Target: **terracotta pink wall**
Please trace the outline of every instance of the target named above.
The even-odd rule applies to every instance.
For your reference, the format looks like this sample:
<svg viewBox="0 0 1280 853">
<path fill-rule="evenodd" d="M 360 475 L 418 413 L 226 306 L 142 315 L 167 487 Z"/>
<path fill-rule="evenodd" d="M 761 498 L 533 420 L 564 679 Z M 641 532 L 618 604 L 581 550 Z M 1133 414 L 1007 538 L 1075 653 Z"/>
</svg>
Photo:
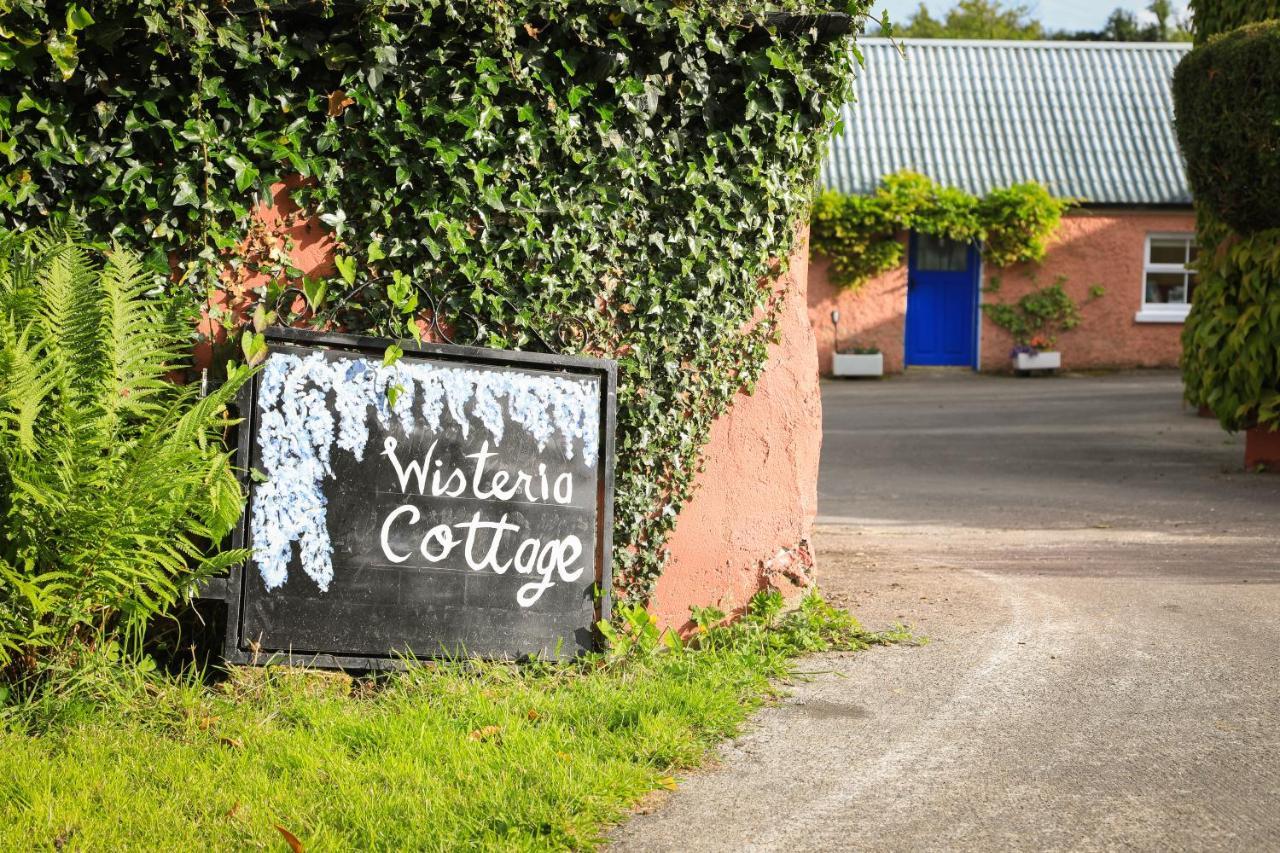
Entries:
<svg viewBox="0 0 1280 853">
<path fill-rule="evenodd" d="M 1057 345 L 1066 368 L 1176 367 L 1181 353 L 1181 323 L 1136 323 L 1135 316 L 1142 306 L 1145 236 L 1152 232 L 1194 232 L 1194 216 L 1191 212 L 1082 211 L 1066 216 L 1041 264 L 1024 264 L 1002 269 L 984 267 L 984 286 L 994 276 L 1001 280 L 999 295 L 983 295 L 984 301 L 1011 302 L 1030 291 L 1053 283 L 1058 274 L 1069 277 L 1064 286 L 1075 301 L 1084 302 L 1092 285 L 1101 283 L 1107 294 L 1083 308 L 1081 326 L 1060 336 Z M 980 362 L 983 370 L 1009 370 L 1012 338 L 984 317 L 981 330 Z"/>
<path fill-rule="evenodd" d="M 1084 301 L 1092 284 L 1103 284 L 1107 295 L 1083 308 L 1083 324 L 1059 338 L 1058 346 L 1067 368 L 1176 367 L 1180 354 L 1181 323 L 1137 323 L 1135 317 L 1142 305 L 1144 237 L 1151 232 L 1194 232 L 1194 215 L 1189 211 L 1162 212 L 1085 210 L 1066 215 L 1042 262 L 1000 269 L 984 266 L 984 287 L 994 275 L 1002 280 L 999 296 L 983 295 L 984 300 L 1014 301 L 1037 286 L 1051 285 L 1059 274 L 1067 276 L 1066 290 L 1077 300 Z M 833 338 L 830 310 L 837 307 L 841 312 L 840 345 L 878 345 L 885 354 L 886 373 L 902 371 L 906 307 L 906 266 L 869 280 L 856 290 L 838 288 L 829 281 L 827 260 L 815 255 L 810 267 L 809 312 L 817 343 L 821 374 L 830 375 Z M 980 335 L 980 363 L 983 370 L 1008 370 L 1012 339 L 983 316 Z"/>
<path fill-rule="evenodd" d="M 247 238 L 238 249 L 240 256 L 258 259 L 287 258 L 290 264 L 309 276 L 329 276 L 335 272 L 333 257 L 336 245 L 326 226 L 315 216 L 306 215 L 292 199 L 291 190 L 301 184 L 301 178 L 292 178 L 272 186 L 272 203 L 259 205 L 253 210 Z M 210 294 L 209 305 L 198 325 L 198 332 L 202 338 L 195 346 L 196 366 L 207 367 L 213 360 L 213 347 L 227 342 L 226 328 L 211 313 L 223 312 L 234 317 L 240 326 L 247 322 L 271 277 L 247 264 L 224 269 L 222 276 L 223 286 Z M 296 311 L 305 310 L 305 301 L 298 296 L 290 307 Z"/>
<path fill-rule="evenodd" d="M 775 286 L 789 289 L 782 318 L 780 341 L 772 347 L 769 364 L 753 395 L 740 394 L 731 409 L 716 422 L 704 454 L 705 468 L 697 479 L 697 491 L 681 513 L 669 544 L 671 555 L 667 568 L 660 580 L 650 608 L 664 625 L 685 626 L 691 605 L 714 605 L 729 613 L 743 607 L 757 591 L 771 585 L 790 595 L 807 585 L 813 562 L 810 540 L 816 509 L 816 487 L 821 438 L 821 411 L 815 342 L 806 307 L 807 269 L 807 238 L 791 260 L 790 273 Z"/>
<path fill-rule="evenodd" d="M 820 255 L 813 255 L 809 268 L 808 313 L 816 341 L 820 375 L 831 375 L 833 352 L 838 348 L 857 346 L 876 346 L 883 352 L 885 372 L 894 373 L 903 371 L 907 278 L 906 265 L 868 280 L 853 288 L 840 286 L 831 281 L 828 260 Z M 838 345 L 835 339 L 836 329 L 831 322 L 831 311 L 839 309 Z M 904 233 L 904 259 L 906 237 Z"/>
</svg>

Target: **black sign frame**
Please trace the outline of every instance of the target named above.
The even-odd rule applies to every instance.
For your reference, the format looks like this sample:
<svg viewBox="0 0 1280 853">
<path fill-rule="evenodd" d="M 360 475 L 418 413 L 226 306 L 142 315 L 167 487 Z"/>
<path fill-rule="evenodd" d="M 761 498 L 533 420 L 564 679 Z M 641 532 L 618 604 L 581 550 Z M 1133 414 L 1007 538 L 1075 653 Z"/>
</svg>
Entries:
<svg viewBox="0 0 1280 853">
<path fill-rule="evenodd" d="M 521 368 L 597 378 L 601 387 L 598 474 L 595 556 L 596 574 L 596 620 L 609 620 L 612 608 L 612 531 L 614 480 L 617 370 L 615 361 L 587 357 L 405 341 L 337 333 L 322 333 L 282 327 L 265 331 L 269 353 L 281 347 L 339 351 L 380 361 L 391 343 L 401 347 L 406 357 L 425 356 L 436 362 L 452 362 L 467 366 Z M 226 663 L 257 665 L 284 663 L 329 669 L 371 671 L 403 668 L 405 656 L 391 652 L 385 655 L 353 655 L 321 650 L 263 650 L 244 632 L 243 623 L 248 586 L 245 575 L 251 570 L 251 561 L 232 568 L 225 579 L 212 580 L 199 595 L 204 598 L 224 600 L 227 609 L 223 656 Z M 244 515 L 229 539 L 231 548 L 251 547 L 251 505 L 254 484 L 249 475 L 259 417 L 255 404 L 261 377 L 259 373 L 240 390 L 236 403 L 242 420 L 238 430 L 235 462 L 248 498 Z M 592 624 L 592 648 L 598 648 L 601 638 Z M 428 650 L 413 650 L 425 658 L 439 657 Z"/>
</svg>

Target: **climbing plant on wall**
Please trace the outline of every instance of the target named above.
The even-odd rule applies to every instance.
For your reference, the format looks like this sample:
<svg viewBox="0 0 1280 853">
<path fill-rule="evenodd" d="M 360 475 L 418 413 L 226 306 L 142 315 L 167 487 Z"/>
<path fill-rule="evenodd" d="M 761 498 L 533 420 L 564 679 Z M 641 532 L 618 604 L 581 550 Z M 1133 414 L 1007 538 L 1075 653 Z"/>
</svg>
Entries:
<svg viewBox="0 0 1280 853">
<path fill-rule="evenodd" d="M 1186 397 L 1195 404 L 1208 406 L 1226 428 L 1234 430 L 1261 424 L 1280 424 L 1280 229 L 1263 230 L 1246 237 L 1233 236 L 1229 227 L 1202 210 L 1199 216 L 1198 239 L 1213 250 L 1201 252 L 1197 263 L 1200 279 L 1183 333 L 1183 368 Z"/>
<path fill-rule="evenodd" d="M 984 259 L 998 267 L 1043 258 L 1047 242 L 1071 202 L 1053 197 L 1040 183 L 1024 183 L 993 190 L 982 197 L 954 188 L 939 185 L 924 175 L 906 171 L 887 176 L 873 194 L 861 195 L 822 191 L 814 202 L 811 221 L 812 247 L 830 260 L 833 281 L 853 287 L 876 275 L 903 264 L 902 232 L 912 230 L 962 242 L 981 241 Z"/>
<path fill-rule="evenodd" d="M 1188 401 L 1208 407 L 1224 427 L 1232 430 L 1260 426 L 1280 427 L 1280 219 L 1276 215 L 1275 195 L 1280 185 L 1280 98 L 1276 94 L 1280 56 L 1280 3 L 1204 0 L 1192 3 L 1198 46 L 1181 61 L 1174 78 L 1176 126 L 1196 201 L 1199 282 L 1183 332 L 1183 374 Z"/>
<path fill-rule="evenodd" d="M 498 347 L 527 347 L 535 336 L 553 337 L 552 317 L 571 318 L 589 332 L 590 351 L 620 363 L 615 570 L 624 594 L 643 599 L 662 569 L 665 541 L 690 491 L 711 422 L 761 375 L 780 305 L 771 282 L 782 270 L 810 196 L 816 165 L 847 89 L 854 53 L 829 16 L 777 18 L 777 4 L 655 0 L 613 4 L 589 0 L 404 0 L 192 3 L 169 0 L 17 0 L 6 5 L 0 29 L 0 224 L 20 228 L 79 215 L 95 233 L 148 252 L 165 272 L 156 283 L 195 311 L 236 269 L 261 268 L 273 295 L 292 285 L 306 292 L 285 318 L 406 336 L 420 307 L 410 284 L 420 284 L 481 317 L 483 342 Z M 252 208 L 293 177 L 293 199 L 322 220 L 337 242 L 335 275 L 305 282 L 283 252 L 252 252 Z M 249 288 L 211 318 L 235 336 L 264 292 Z M 860 15 L 870 2 L 850 0 L 839 11 Z"/>
</svg>

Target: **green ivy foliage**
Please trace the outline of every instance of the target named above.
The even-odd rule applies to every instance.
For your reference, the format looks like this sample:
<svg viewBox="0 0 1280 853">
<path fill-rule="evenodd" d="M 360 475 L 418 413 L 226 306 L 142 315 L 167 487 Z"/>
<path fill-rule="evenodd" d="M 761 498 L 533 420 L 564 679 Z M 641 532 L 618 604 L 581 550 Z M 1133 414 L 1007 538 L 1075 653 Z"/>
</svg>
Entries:
<svg viewBox="0 0 1280 853">
<path fill-rule="evenodd" d="M 1016 353 L 1019 349 L 1035 351 L 1049 349 L 1056 345 L 1058 335 L 1079 326 L 1082 320 L 1081 308 L 1104 295 L 1104 287 L 1096 284 L 1090 287 L 1088 298 L 1078 304 L 1066 291 L 1067 276 L 1056 276 L 1053 284 L 1026 293 L 1014 303 L 984 302 L 981 306 L 983 312 L 996 326 L 1008 332 L 1014 339 Z M 1000 279 L 993 277 L 984 292 L 993 295 L 999 294 L 1001 287 Z"/>
<path fill-rule="evenodd" d="M 1190 5 L 1193 11 L 1194 31 L 1197 44 L 1203 42 L 1215 34 L 1222 33 L 1240 26 L 1261 21 L 1280 18 L 1280 0 L 1192 0 Z"/>
<path fill-rule="evenodd" d="M 1201 209 L 1198 231 L 1201 248 L 1197 262 L 1200 281 L 1182 335 L 1183 350 L 1182 361 L 1186 397 L 1192 404 L 1207 406 L 1228 431 L 1263 425 L 1280 428 L 1280 229 L 1261 231 L 1243 238 L 1233 234 L 1230 228 Z"/>
<path fill-rule="evenodd" d="M 1197 201 L 1241 233 L 1280 227 L 1280 94 L 1280 20 L 1245 26 L 1216 36 L 1186 56 L 1174 72 L 1174 89 L 1177 135 L 1186 160 L 1188 178 Z"/>
<path fill-rule="evenodd" d="M 833 282 L 854 287 L 874 276 L 903 264 L 903 246 L 899 235 L 904 231 L 915 231 L 964 242 L 981 241 L 984 260 L 997 266 L 1042 259 L 1049 239 L 1071 201 L 1053 198 L 1040 183 L 1023 183 L 991 191 L 982 198 L 955 188 L 941 186 L 922 174 L 905 171 L 886 176 L 871 195 L 848 195 L 833 191 L 820 192 L 814 203 L 811 220 L 812 248 L 829 258 Z"/>
<path fill-rule="evenodd" d="M 513 0 L 380 0 L 310 3 L 239 0 L 221 4 L 139 0 L 83 0 L 78 4 L 17 0 L 0 21 L 0 154 L 9 165 L 0 181 L 0 223 L 19 228 L 80 214 L 95 231 L 175 264 L 180 288 L 200 303 L 228 265 L 262 264 L 277 283 L 304 288 L 312 306 L 344 304 L 334 320 L 350 330 L 408 335 L 405 319 L 418 309 L 408 283 L 421 284 L 484 318 L 490 346 L 520 348 L 536 334 L 555 340 L 555 317 L 575 319 L 591 334 L 593 354 L 616 358 L 620 366 L 615 571 L 623 597 L 645 598 L 663 568 L 666 539 L 689 495 L 711 424 L 762 372 L 781 308 L 770 284 L 788 257 L 856 58 L 850 39 L 831 37 L 818 19 L 780 33 L 766 3 L 733 4 L 695 0 Z M 291 175 L 302 179 L 293 197 L 322 220 L 338 239 L 338 273 L 326 281 L 301 281 L 287 262 L 242 256 L 253 206 Z M 850 0 L 844 10 L 859 17 L 870 2 Z M 239 316 L 214 314 L 234 332 Z"/>
</svg>

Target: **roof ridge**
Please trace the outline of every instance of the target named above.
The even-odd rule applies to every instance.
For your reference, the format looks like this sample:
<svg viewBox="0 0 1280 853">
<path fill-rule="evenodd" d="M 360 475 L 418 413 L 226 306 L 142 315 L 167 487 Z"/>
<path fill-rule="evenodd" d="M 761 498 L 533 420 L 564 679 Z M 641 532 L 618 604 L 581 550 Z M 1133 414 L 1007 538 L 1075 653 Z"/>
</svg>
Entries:
<svg viewBox="0 0 1280 853">
<path fill-rule="evenodd" d="M 1153 50 L 1188 51 L 1193 46 L 1191 42 L 1139 42 L 1083 41 L 1042 39 L 1034 40 L 992 39 L 906 38 L 874 36 L 863 36 L 856 41 L 859 46 L 882 46 L 900 43 L 912 46 L 923 46 L 944 48 L 967 47 L 1004 47 L 1030 49 L 1089 50 Z"/>
</svg>

